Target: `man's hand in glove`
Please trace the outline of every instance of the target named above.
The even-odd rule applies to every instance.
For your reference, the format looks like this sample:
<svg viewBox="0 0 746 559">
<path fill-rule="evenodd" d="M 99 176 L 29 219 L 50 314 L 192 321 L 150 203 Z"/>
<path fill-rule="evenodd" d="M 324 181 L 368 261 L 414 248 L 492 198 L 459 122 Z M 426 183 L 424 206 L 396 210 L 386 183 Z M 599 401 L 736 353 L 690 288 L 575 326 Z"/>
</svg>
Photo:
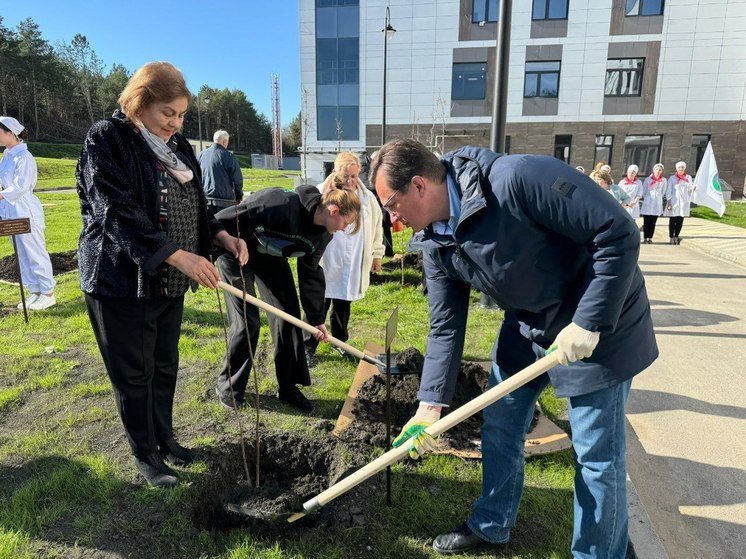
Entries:
<svg viewBox="0 0 746 559">
<path fill-rule="evenodd" d="M 598 343 L 600 334 L 597 332 L 592 332 L 584 329 L 574 323 L 569 323 L 558 335 L 550 349 L 555 349 L 558 357 L 559 363 L 566 366 L 571 363 L 585 358 L 590 357 Z"/>
<path fill-rule="evenodd" d="M 416 413 L 407 423 L 403 428 L 401 432 L 395 439 L 392 444 L 393 447 L 399 447 L 411 438 L 412 442 L 409 452 L 410 457 L 414 459 L 420 458 L 427 452 L 435 450 L 437 446 L 436 440 L 430 435 L 425 432 L 425 429 L 440 419 L 441 411 L 442 407 L 424 403 L 420 403 L 419 407 Z"/>
</svg>

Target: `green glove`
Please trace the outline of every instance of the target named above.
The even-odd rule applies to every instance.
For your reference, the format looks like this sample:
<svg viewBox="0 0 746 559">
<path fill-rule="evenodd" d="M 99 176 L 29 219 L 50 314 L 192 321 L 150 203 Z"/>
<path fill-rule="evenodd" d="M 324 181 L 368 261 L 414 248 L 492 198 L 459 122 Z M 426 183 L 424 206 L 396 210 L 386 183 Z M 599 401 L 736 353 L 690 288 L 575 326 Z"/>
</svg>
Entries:
<svg viewBox="0 0 746 559">
<path fill-rule="evenodd" d="M 409 440 L 412 440 L 409 452 L 410 457 L 414 459 L 418 459 L 426 453 L 433 451 L 437 448 L 437 442 L 432 436 L 425 432 L 425 429 L 440 419 L 441 411 L 441 407 L 420 403 L 417 413 L 411 418 L 403 428 L 401 432 L 395 439 L 391 445 L 396 448 L 400 446 Z"/>
</svg>

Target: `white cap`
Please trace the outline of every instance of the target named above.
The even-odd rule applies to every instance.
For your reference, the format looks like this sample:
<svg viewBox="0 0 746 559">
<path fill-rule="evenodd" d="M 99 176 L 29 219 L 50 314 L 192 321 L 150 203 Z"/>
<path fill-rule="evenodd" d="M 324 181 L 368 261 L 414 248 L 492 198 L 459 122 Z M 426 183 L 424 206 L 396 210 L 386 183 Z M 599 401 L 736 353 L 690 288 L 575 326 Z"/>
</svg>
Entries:
<svg viewBox="0 0 746 559">
<path fill-rule="evenodd" d="M 664 170 L 664 165 L 661 163 L 657 163 L 653 166 L 653 170 L 657 169 L 655 168 L 661 168 L 659 169 Z"/>
<path fill-rule="evenodd" d="M 611 167 L 608 165 L 604 165 L 599 169 L 602 171 L 611 172 Z"/>
<path fill-rule="evenodd" d="M 628 167 L 627 172 L 628 173 L 632 171 L 633 172 L 636 174 L 639 173 L 639 168 L 637 165 L 633 164 Z"/>
<path fill-rule="evenodd" d="M 24 129 L 24 126 L 20 124 L 18 120 L 12 117 L 6 116 L 0 116 L 0 123 L 16 135 L 21 134 Z"/>
<path fill-rule="evenodd" d="M 678 168 L 681 166 L 685 167 L 686 169 L 686 162 L 684 161 L 680 161 L 676 163 L 675 167 Z"/>
</svg>

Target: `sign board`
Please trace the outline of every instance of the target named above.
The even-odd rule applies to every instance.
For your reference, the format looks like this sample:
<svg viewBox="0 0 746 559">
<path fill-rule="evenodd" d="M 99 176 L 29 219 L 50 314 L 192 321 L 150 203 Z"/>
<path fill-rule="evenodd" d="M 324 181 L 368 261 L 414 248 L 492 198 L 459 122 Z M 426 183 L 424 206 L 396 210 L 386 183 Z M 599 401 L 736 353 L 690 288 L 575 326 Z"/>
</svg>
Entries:
<svg viewBox="0 0 746 559">
<path fill-rule="evenodd" d="M 0 220 L 0 237 L 5 236 L 9 236 L 30 233 L 30 218 L 20 218 L 18 219 Z"/>
</svg>

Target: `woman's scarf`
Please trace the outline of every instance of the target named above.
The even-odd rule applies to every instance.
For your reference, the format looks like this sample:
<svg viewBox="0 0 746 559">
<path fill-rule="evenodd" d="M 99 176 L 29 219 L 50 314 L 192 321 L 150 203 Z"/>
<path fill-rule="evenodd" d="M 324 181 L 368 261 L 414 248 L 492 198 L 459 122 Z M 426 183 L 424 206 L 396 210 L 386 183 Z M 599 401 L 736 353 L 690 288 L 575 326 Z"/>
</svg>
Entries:
<svg viewBox="0 0 746 559">
<path fill-rule="evenodd" d="M 137 124 L 138 128 L 147 144 L 156 156 L 164 165 L 167 171 L 175 180 L 181 184 L 189 183 L 194 177 L 192 170 L 183 162 L 179 159 L 176 155 L 167 145 L 163 139 L 153 134 L 140 124 Z"/>
</svg>

